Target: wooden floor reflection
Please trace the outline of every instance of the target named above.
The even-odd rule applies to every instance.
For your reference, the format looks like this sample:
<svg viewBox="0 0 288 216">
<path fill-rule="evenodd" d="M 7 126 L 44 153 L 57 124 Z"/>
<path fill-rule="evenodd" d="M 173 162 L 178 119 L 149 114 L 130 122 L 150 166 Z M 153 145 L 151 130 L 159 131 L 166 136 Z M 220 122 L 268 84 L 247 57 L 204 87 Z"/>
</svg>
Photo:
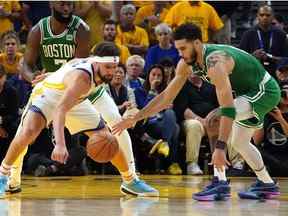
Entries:
<svg viewBox="0 0 288 216">
<path fill-rule="evenodd" d="M 197 202 L 191 199 L 191 194 L 201 189 L 208 181 L 208 177 L 176 176 L 146 176 L 142 177 L 145 181 L 150 183 L 155 187 L 160 190 L 160 198 L 146 198 L 124 197 L 119 193 L 120 179 L 118 176 L 88 176 L 84 177 L 39 178 L 28 177 L 24 177 L 23 184 L 23 192 L 16 195 L 10 195 L 0 200 L 0 216 L 4 215 L 13 216 L 46 216 L 50 215 L 65 216 L 84 216 L 88 215 L 107 216 L 175 216 L 200 216 L 213 215 L 250 216 L 254 215 L 269 216 L 288 216 L 288 178 L 279 179 L 281 190 L 281 197 L 277 200 L 270 200 L 265 202 L 241 200 L 237 197 L 237 191 L 243 189 L 249 185 L 253 179 L 251 178 L 232 178 L 232 198 L 225 202 Z"/>
</svg>

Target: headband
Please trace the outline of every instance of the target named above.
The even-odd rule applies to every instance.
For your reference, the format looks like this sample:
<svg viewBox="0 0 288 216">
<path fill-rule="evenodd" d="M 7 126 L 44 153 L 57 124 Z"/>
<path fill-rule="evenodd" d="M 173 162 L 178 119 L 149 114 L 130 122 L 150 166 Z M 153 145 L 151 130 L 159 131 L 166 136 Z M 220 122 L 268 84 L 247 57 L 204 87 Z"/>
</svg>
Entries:
<svg viewBox="0 0 288 216">
<path fill-rule="evenodd" d="M 96 56 L 92 56 L 94 57 L 90 57 L 92 61 L 94 61 L 100 63 L 119 63 L 119 56 L 102 56 L 104 57 Z"/>
</svg>

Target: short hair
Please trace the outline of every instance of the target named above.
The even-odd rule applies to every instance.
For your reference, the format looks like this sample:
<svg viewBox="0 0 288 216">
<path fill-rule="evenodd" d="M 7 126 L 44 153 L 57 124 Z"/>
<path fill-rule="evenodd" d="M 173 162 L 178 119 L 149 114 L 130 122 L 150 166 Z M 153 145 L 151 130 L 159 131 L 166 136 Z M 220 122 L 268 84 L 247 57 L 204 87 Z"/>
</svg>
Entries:
<svg viewBox="0 0 288 216">
<path fill-rule="evenodd" d="M 193 40 L 200 39 L 198 40 L 202 41 L 202 36 L 201 29 L 196 25 L 192 23 L 185 23 L 187 24 L 183 24 L 177 27 L 174 32 L 173 35 L 174 40 L 180 40 L 185 39 L 193 41 Z"/>
<path fill-rule="evenodd" d="M 140 63 L 141 67 L 144 68 L 145 62 L 145 60 L 139 55 L 133 55 L 129 57 L 128 58 L 126 62 L 126 66 L 128 67 L 132 61 L 136 61 L 135 60 Z"/>
<path fill-rule="evenodd" d="M 93 55 L 102 57 L 107 56 L 120 56 L 120 51 L 118 47 L 112 42 L 108 42 L 106 41 L 98 44 L 93 51 Z"/>
<path fill-rule="evenodd" d="M 265 8 L 265 9 L 269 9 L 270 10 L 272 15 L 274 15 L 274 11 L 273 8 L 266 3 L 263 3 L 262 5 L 261 3 L 257 11 L 257 15 L 259 13 L 260 9 Z"/>
<path fill-rule="evenodd" d="M 129 10 L 133 10 L 135 14 L 136 12 L 136 7 L 132 4 L 125 4 L 127 5 L 123 5 L 120 10 L 120 14 L 122 14 Z"/>
<path fill-rule="evenodd" d="M 117 22 L 112 19 L 108 19 L 104 22 L 103 26 L 108 25 L 117 25 Z"/>
<path fill-rule="evenodd" d="M 172 33 L 172 29 L 165 23 L 162 23 L 158 24 L 155 28 L 155 33 L 156 35 L 159 34 L 159 33 L 164 31 L 169 33 L 170 35 Z"/>
</svg>

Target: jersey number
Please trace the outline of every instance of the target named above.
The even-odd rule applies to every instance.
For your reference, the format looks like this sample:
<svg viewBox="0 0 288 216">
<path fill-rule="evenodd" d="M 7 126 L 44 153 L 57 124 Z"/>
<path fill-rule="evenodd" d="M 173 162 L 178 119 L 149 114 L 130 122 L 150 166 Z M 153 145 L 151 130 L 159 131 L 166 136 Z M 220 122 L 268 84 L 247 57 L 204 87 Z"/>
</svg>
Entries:
<svg viewBox="0 0 288 216">
<path fill-rule="evenodd" d="M 66 63 L 68 61 L 64 59 L 54 59 L 54 64 L 57 65 L 62 65 Z"/>
</svg>

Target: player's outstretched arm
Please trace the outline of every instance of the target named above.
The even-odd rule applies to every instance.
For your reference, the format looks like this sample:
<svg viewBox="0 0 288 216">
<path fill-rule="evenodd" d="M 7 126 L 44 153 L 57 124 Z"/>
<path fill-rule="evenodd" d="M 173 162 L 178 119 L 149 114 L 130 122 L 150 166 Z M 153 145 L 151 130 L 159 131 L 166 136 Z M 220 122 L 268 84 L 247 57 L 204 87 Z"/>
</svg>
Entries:
<svg viewBox="0 0 288 216">
<path fill-rule="evenodd" d="M 184 61 L 185 60 L 180 60 L 177 66 L 176 70 L 176 74 L 174 78 L 169 84 L 165 90 L 151 100 L 149 104 L 142 109 L 133 116 L 123 120 L 112 127 L 112 132 L 115 134 L 121 133 L 123 130 L 133 126 L 136 122 L 146 118 L 150 116 L 152 116 L 164 109 L 170 104 L 171 104 L 185 83 L 188 77 L 189 73 L 191 73 L 192 72 L 189 67 Z"/>
</svg>

